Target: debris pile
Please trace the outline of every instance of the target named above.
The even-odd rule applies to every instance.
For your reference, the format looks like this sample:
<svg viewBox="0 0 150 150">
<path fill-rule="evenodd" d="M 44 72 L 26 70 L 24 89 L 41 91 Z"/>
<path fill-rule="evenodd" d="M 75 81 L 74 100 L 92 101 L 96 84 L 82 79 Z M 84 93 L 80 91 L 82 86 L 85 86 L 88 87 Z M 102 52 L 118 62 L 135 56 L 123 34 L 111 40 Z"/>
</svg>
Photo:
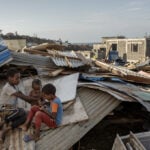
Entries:
<svg viewBox="0 0 150 150">
<path fill-rule="evenodd" d="M 120 103 L 126 102 L 127 103 L 140 103 L 143 108 L 146 109 L 147 113 L 150 112 L 150 77 L 148 72 L 141 72 L 141 67 L 148 68 L 149 62 L 143 65 L 136 66 L 140 72 L 132 71 L 124 67 L 114 66 L 103 62 L 97 61 L 87 60 L 84 56 L 79 53 L 63 51 L 62 46 L 52 45 L 47 43 L 32 47 L 28 48 L 24 48 L 22 53 L 16 52 L 11 52 L 11 55 L 7 55 L 7 61 L 10 57 L 12 60 L 8 62 L 3 66 L 6 70 L 10 67 L 14 66 L 23 70 L 21 74 L 25 74 L 23 71 L 30 70 L 30 73 L 26 75 L 26 78 L 22 78 L 21 81 L 25 88 L 25 93 L 28 95 L 31 88 L 33 79 L 37 78 L 41 80 L 43 86 L 47 83 L 53 83 L 56 87 L 57 91 L 56 95 L 61 99 L 63 104 L 64 114 L 63 122 L 61 126 L 55 130 L 48 131 L 44 126 L 42 129 L 42 134 L 41 138 L 38 142 L 34 142 L 30 143 L 30 146 L 26 144 L 22 145 L 22 138 L 23 134 L 22 131 L 12 131 L 16 134 L 11 134 L 11 138 L 7 137 L 7 143 L 10 143 L 10 147 L 5 142 L 5 146 L 7 145 L 7 149 L 17 145 L 19 149 L 25 149 L 22 147 L 33 149 L 36 147 L 37 150 L 41 148 L 49 149 L 53 149 L 55 145 L 55 150 L 63 149 L 62 150 L 68 149 L 74 144 L 78 141 L 90 130 L 105 117 L 120 105 Z M 2 80 L 0 83 L 0 87 L 2 87 L 6 81 Z M 3 51 L 4 47 L 0 47 L 0 55 Z M 34 71 L 32 70 L 36 70 L 36 74 L 29 74 Z M 16 138 L 17 139 L 15 142 L 11 142 Z M 55 136 L 50 136 L 55 134 L 56 133 L 58 134 Z M 4 73 L 1 71 L 2 75 Z"/>
</svg>

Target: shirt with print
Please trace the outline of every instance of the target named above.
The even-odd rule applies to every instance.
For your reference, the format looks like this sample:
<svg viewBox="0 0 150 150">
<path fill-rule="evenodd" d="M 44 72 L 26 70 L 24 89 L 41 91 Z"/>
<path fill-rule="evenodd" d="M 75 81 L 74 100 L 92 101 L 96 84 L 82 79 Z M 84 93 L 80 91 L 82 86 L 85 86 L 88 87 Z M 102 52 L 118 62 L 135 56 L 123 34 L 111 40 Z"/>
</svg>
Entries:
<svg viewBox="0 0 150 150">
<path fill-rule="evenodd" d="M 10 104 L 14 106 L 17 106 L 17 97 L 12 94 L 15 93 L 18 91 L 18 87 L 17 86 L 13 86 L 8 83 L 6 83 L 2 90 L 0 98 L 0 104 Z"/>
</svg>

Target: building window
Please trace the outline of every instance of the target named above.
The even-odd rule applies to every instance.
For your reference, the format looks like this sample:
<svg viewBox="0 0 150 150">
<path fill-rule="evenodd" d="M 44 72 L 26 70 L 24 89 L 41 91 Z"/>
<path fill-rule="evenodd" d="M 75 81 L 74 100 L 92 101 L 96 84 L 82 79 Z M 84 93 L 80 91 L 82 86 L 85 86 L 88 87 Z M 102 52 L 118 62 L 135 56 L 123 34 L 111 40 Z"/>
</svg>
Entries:
<svg viewBox="0 0 150 150">
<path fill-rule="evenodd" d="M 132 48 L 131 51 L 134 52 L 138 52 L 138 44 L 132 44 Z"/>
<path fill-rule="evenodd" d="M 113 51 L 117 50 L 117 44 L 112 44 L 112 49 Z"/>
</svg>

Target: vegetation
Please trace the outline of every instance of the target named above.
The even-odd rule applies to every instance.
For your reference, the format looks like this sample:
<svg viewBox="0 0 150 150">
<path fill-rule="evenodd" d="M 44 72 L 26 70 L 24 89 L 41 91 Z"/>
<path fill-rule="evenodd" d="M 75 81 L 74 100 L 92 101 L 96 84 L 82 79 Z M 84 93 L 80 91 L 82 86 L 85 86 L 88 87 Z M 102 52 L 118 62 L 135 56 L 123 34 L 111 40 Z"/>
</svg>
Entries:
<svg viewBox="0 0 150 150">
<path fill-rule="evenodd" d="M 49 39 L 41 38 L 35 37 L 37 36 L 31 36 L 33 37 L 26 35 L 19 35 L 16 33 L 17 34 L 10 33 L 6 33 L 8 34 L 3 35 L 5 34 L 1 34 L 1 37 L 4 39 L 26 39 L 27 43 L 29 42 L 34 43 L 40 44 L 43 43 L 54 43 L 54 41 Z"/>
</svg>

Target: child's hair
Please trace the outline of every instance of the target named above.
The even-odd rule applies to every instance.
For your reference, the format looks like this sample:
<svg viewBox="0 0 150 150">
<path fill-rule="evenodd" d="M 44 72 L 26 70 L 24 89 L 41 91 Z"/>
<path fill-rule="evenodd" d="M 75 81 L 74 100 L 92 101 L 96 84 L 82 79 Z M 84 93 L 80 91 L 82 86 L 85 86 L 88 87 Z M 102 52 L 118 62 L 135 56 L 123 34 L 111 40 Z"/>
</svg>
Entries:
<svg viewBox="0 0 150 150">
<path fill-rule="evenodd" d="M 32 88 L 34 84 L 41 86 L 42 85 L 41 80 L 37 79 L 34 79 L 32 82 Z"/>
<path fill-rule="evenodd" d="M 10 77 L 14 77 L 15 73 L 16 74 L 21 72 L 15 68 L 10 68 L 7 72 L 7 78 Z"/>
<path fill-rule="evenodd" d="M 50 84 L 46 84 L 42 89 L 42 92 L 48 95 L 51 94 L 55 95 L 56 91 L 56 89 L 54 85 L 49 83 Z"/>
</svg>

